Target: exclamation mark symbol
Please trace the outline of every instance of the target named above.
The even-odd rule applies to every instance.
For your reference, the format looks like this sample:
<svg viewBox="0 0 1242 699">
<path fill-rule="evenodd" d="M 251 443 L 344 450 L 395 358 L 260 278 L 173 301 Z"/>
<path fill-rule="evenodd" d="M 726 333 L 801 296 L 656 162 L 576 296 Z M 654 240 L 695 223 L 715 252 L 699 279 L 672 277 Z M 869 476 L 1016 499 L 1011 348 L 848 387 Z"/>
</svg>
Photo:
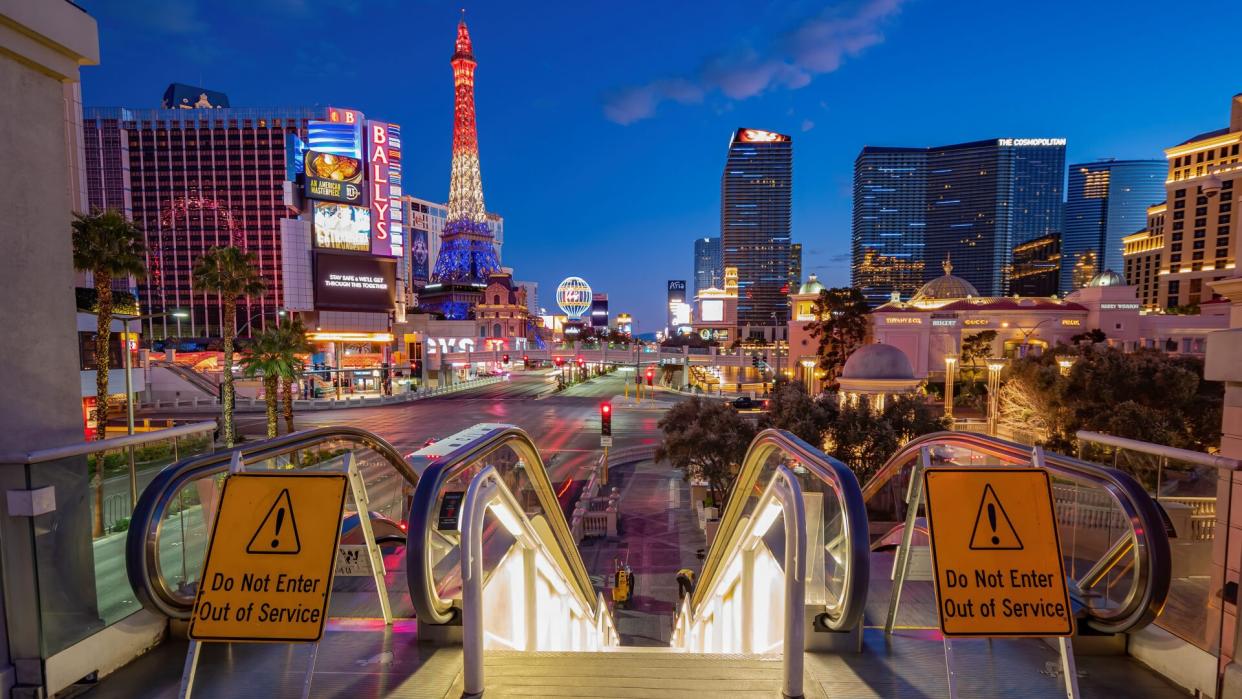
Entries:
<svg viewBox="0 0 1242 699">
<path fill-rule="evenodd" d="M 993 545 L 999 545 L 1000 541 L 999 537 L 996 535 L 997 521 L 996 509 L 994 503 L 987 503 L 987 511 L 989 523 L 993 534 L 991 541 Z M 279 532 L 280 519 L 283 515 L 283 510 L 278 514 L 277 529 Z"/>
<path fill-rule="evenodd" d="M 279 547 L 279 537 L 285 515 L 285 507 L 280 507 L 276 513 L 275 530 L 275 535 L 270 546 L 274 549 Z M 995 516 L 989 504 L 989 511 L 993 524 L 993 530 L 995 530 Z M 997 537 L 993 537 L 994 543 Z"/>
</svg>

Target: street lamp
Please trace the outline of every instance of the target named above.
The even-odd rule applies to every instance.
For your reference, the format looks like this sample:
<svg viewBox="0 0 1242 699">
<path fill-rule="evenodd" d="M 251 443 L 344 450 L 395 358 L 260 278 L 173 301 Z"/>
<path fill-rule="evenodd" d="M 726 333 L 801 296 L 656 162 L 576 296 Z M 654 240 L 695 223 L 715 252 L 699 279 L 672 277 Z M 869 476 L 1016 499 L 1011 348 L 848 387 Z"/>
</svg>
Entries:
<svg viewBox="0 0 1242 699">
<path fill-rule="evenodd" d="M 181 340 L 182 332 L 181 320 L 189 317 L 188 311 L 182 310 L 176 310 L 169 314 L 176 318 L 177 338 Z"/>
<path fill-rule="evenodd" d="M 989 434 L 995 436 L 998 418 L 1000 375 L 1005 366 L 1004 358 L 991 358 L 987 361 L 988 375 L 988 426 Z"/>
<path fill-rule="evenodd" d="M 816 364 L 814 360 L 805 359 L 800 362 L 804 368 L 806 376 L 807 389 L 808 395 L 813 394 L 814 390 L 813 381 L 814 383 L 814 375 L 813 370 Z"/>
<path fill-rule="evenodd" d="M 1060 368 L 1060 376 L 1068 376 L 1072 367 L 1075 362 L 1075 358 L 1071 356 L 1065 356 L 1058 358 L 1057 362 Z"/>
<path fill-rule="evenodd" d="M 946 418 L 952 419 L 953 415 L 953 409 L 954 387 L 956 368 L 958 356 L 950 354 L 944 357 L 946 374 L 945 385 L 944 414 Z"/>
<path fill-rule="evenodd" d="M 127 434 L 134 435 L 134 418 L 132 380 L 132 365 L 130 348 L 128 344 L 130 331 L 128 326 L 131 322 L 157 319 L 166 317 L 174 314 L 165 312 L 166 313 L 149 314 L 134 316 L 112 316 L 123 323 L 125 342 L 123 350 L 127 421 Z M 100 427 L 106 431 L 106 423 Z"/>
</svg>

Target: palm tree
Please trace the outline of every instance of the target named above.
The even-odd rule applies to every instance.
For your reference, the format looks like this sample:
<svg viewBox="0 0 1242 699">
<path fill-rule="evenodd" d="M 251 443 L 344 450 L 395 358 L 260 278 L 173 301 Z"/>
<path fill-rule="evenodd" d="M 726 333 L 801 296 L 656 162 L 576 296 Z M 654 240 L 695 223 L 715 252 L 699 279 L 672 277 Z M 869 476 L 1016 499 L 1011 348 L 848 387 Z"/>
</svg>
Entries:
<svg viewBox="0 0 1242 699">
<path fill-rule="evenodd" d="M 95 439 L 105 439 L 109 402 L 110 338 L 114 307 L 112 284 L 115 277 L 141 277 L 145 271 L 145 246 L 142 232 L 121 214 L 113 209 L 88 215 L 75 213 L 72 228 L 73 262 L 76 269 L 93 275 L 96 298 L 97 327 L 94 348 L 94 363 L 96 371 Z M 95 472 L 93 482 L 95 504 L 93 525 L 95 537 L 103 533 L 103 482 L 105 462 L 102 453 L 95 456 Z"/>
<path fill-rule="evenodd" d="M 263 385 L 266 407 L 267 427 L 267 436 L 271 438 L 277 436 L 278 428 L 278 403 L 281 378 L 293 374 L 293 362 L 297 361 L 296 357 L 288 351 L 284 331 L 279 328 L 272 328 L 261 333 L 255 337 L 249 351 L 239 360 L 244 374 L 248 377 L 261 376 Z"/>
<path fill-rule="evenodd" d="M 288 364 L 290 370 L 282 376 L 283 382 L 283 411 L 287 432 L 292 432 L 294 428 L 293 409 L 293 388 L 295 380 L 301 375 L 304 365 L 299 355 L 307 354 L 313 351 L 313 346 L 306 337 L 306 330 L 300 318 L 295 317 L 280 327 L 280 333 L 282 340 L 282 349 L 290 356 L 291 360 Z"/>
<path fill-rule="evenodd" d="M 223 375 L 221 396 L 222 406 L 222 430 L 225 446 L 230 447 L 234 446 L 235 435 L 233 412 L 235 389 L 232 373 L 234 345 L 236 330 L 236 312 L 238 299 L 263 293 L 267 288 L 266 282 L 257 269 L 255 256 L 236 247 L 227 246 L 213 248 L 204 253 L 194 264 L 192 275 L 194 289 L 206 292 L 216 292 L 220 296 L 222 304 Z"/>
</svg>

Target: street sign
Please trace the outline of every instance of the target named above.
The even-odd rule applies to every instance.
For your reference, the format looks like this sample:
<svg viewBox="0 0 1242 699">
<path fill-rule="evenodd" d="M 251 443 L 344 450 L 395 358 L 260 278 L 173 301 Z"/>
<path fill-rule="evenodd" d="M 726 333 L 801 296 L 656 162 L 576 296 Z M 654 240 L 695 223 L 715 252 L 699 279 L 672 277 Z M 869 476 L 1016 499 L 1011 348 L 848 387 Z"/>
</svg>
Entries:
<svg viewBox="0 0 1242 699">
<path fill-rule="evenodd" d="M 601 447 L 611 447 L 613 439 L 611 436 L 600 436 L 600 443 Z"/>
<path fill-rule="evenodd" d="M 1039 468 L 934 468 L 924 470 L 928 522 L 941 631 L 947 636 L 1072 636 L 1075 624 L 1065 579 L 1048 472 Z"/>
<path fill-rule="evenodd" d="M 321 639 L 333 580 L 347 483 L 346 474 L 295 474 L 285 473 L 237 473 L 226 478 L 188 633 L 195 641 L 245 641 L 312 642 Z"/>
</svg>

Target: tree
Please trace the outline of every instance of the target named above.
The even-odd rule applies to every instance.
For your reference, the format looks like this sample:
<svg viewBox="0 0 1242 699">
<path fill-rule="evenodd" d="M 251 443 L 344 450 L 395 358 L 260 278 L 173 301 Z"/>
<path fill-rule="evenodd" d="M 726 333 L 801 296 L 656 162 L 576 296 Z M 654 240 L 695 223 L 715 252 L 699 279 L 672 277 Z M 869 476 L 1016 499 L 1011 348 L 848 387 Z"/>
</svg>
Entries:
<svg viewBox="0 0 1242 699">
<path fill-rule="evenodd" d="M 815 318 L 807 327 L 812 337 L 819 338 L 818 356 L 820 369 L 826 371 L 826 384 L 835 387 L 837 378 L 849 355 L 865 342 L 870 327 L 869 308 L 860 290 L 850 287 L 822 289 L 819 298 L 815 301 L 812 312 Z"/>
<path fill-rule="evenodd" d="M 676 404 L 657 422 L 663 433 L 663 440 L 656 452 L 656 460 L 667 460 L 676 468 L 682 470 L 687 480 L 705 480 L 715 504 L 722 505 L 729 484 L 741 463 L 755 434 L 755 427 L 726 403 L 694 397 Z"/>
<path fill-rule="evenodd" d="M 801 383 L 778 378 L 769 403 L 769 411 L 760 419 L 760 427 L 786 430 L 817 448 L 822 448 L 825 433 L 831 423 L 837 416 L 837 404 L 835 400 L 825 397 L 814 399 L 808 395 L 805 386 Z"/>
<path fill-rule="evenodd" d="M 290 371 L 282 376 L 283 382 L 283 410 L 287 432 L 292 432 L 294 428 L 293 407 L 293 389 L 295 381 L 302 375 L 305 364 L 301 359 L 301 355 L 312 353 L 314 348 L 307 338 L 305 327 L 300 318 L 296 317 L 280 327 L 282 349 L 291 357 L 289 364 Z"/>
<path fill-rule="evenodd" d="M 241 357 L 240 363 L 244 375 L 248 377 L 261 376 L 266 407 L 267 429 L 267 437 L 271 438 L 277 436 L 278 428 L 278 406 L 280 381 L 283 375 L 291 372 L 279 329 L 273 328 L 261 333 L 253 339 L 248 352 Z"/>
<path fill-rule="evenodd" d="M 944 417 L 937 408 L 929 404 L 921 394 L 908 393 L 890 397 L 881 412 L 880 418 L 889 424 L 901 445 L 922 435 L 951 429 L 951 420 Z"/>
<path fill-rule="evenodd" d="M 75 269 L 93 274 L 97 322 L 93 356 L 96 372 L 95 439 L 105 439 L 110 394 L 108 389 L 109 383 L 111 328 L 114 306 L 112 284 L 114 278 L 128 276 L 141 277 L 145 271 L 145 247 L 141 231 L 116 210 L 110 210 L 87 215 L 75 213 L 72 228 L 73 261 Z M 94 481 L 95 499 L 94 527 L 96 537 L 103 531 L 103 505 L 102 486 L 105 459 L 97 457 Z M 129 351 L 126 342 L 121 351 Z"/>
<path fill-rule="evenodd" d="M 971 367 L 971 378 L 977 381 L 980 373 L 979 361 L 988 358 L 992 352 L 992 345 L 998 333 L 993 330 L 985 330 L 963 337 L 960 355 L 961 365 Z"/>
<path fill-rule="evenodd" d="M 1107 342 L 1107 335 L 1098 327 L 1087 332 L 1074 335 L 1070 339 L 1071 343 L 1076 344 L 1097 344 Z"/>
<path fill-rule="evenodd" d="M 851 468 L 861 484 L 865 484 L 900 446 L 900 441 L 892 426 L 874 411 L 869 396 L 860 396 L 857 402 L 841 406 L 836 418 L 828 427 L 825 441 L 828 452 Z"/>
<path fill-rule="evenodd" d="M 221 333 L 223 345 L 222 388 L 221 396 L 222 408 L 222 431 L 225 444 L 228 448 L 234 446 L 235 434 L 233 411 L 235 388 L 232 373 L 238 299 L 263 293 L 266 289 L 266 283 L 257 268 L 255 256 L 236 247 L 227 246 L 213 248 L 207 251 L 195 262 L 192 273 L 193 287 L 200 292 L 214 292 L 220 295 L 222 303 Z"/>
</svg>

